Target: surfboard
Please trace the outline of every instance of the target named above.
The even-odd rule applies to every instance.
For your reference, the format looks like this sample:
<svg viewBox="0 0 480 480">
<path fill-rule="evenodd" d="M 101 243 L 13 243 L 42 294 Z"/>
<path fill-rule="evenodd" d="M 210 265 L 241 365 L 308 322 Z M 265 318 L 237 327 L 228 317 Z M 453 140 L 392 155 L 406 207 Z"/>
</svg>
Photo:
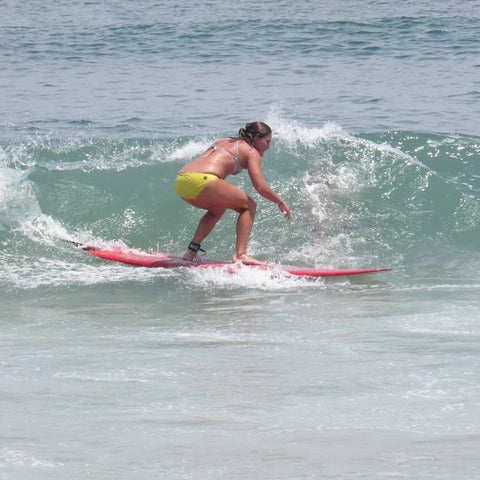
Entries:
<svg viewBox="0 0 480 480">
<path fill-rule="evenodd" d="M 355 275 L 382 272 L 392 270 L 389 268 L 347 269 L 326 269 L 310 267 L 304 267 L 271 263 L 266 263 L 259 265 L 245 265 L 231 261 L 224 261 L 199 255 L 195 261 L 183 260 L 181 256 L 173 255 L 167 253 L 157 252 L 149 252 L 133 249 L 114 249 L 110 250 L 76 244 L 76 245 L 92 255 L 101 259 L 123 263 L 136 266 L 152 268 L 183 268 L 220 269 L 229 273 L 239 272 L 239 268 L 249 268 L 261 270 L 269 270 L 273 273 L 278 272 L 287 275 L 313 277 L 326 277 Z"/>
</svg>

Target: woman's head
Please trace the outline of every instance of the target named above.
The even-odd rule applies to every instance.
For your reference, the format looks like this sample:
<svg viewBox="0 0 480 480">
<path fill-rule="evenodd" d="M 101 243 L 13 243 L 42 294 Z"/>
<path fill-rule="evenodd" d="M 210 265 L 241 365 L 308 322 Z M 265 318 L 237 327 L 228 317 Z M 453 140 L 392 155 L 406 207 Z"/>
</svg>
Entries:
<svg viewBox="0 0 480 480">
<path fill-rule="evenodd" d="M 272 134 L 272 130 L 268 125 L 263 122 L 258 121 L 256 122 L 251 122 L 246 124 L 245 127 L 241 128 L 238 133 L 238 138 L 246 141 L 249 145 L 253 146 L 253 142 L 256 136 L 262 138 Z"/>
</svg>

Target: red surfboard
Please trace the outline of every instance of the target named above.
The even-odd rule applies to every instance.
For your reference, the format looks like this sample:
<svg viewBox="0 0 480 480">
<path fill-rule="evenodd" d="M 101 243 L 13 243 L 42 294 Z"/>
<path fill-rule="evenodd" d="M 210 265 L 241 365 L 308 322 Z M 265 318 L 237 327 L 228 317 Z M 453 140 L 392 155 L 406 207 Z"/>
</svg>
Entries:
<svg viewBox="0 0 480 480">
<path fill-rule="evenodd" d="M 77 244 L 77 245 L 92 255 L 103 259 L 120 262 L 131 265 L 154 268 L 176 268 L 180 267 L 193 268 L 221 268 L 229 273 L 235 273 L 239 268 L 244 267 L 265 270 L 277 271 L 287 275 L 317 277 L 339 276 L 354 275 L 387 271 L 392 270 L 389 268 L 353 269 L 324 269 L 265 263 L 260 265 L 243 265 L 229 261 L 224 261 L 200 256 L 194 261 L 183 260 L 181 256 L 177 256 L 159 252 L 155 253 L 151 253 L 133 249 L 111 250 L 99 249 L 95 247 L 82 246 Z"/>
</svg>

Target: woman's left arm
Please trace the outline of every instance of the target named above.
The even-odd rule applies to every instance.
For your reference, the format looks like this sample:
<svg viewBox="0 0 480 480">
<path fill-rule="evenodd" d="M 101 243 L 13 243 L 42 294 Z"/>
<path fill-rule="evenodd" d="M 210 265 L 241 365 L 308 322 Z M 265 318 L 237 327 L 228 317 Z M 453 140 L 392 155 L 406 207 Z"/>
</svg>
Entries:
<svg viewBox="0 0 480 480">
<path fill-rule="evenodd" d="M 291 214 L 289 206 L 285 203 L 281 197 L 275 193 L 273 189 L 267 184 L 263 176 L 261 165 L 261 157 L 254 149 L 250 153 L 248 163 L 248 172 L 253 186 L 260 195 L 278 205 L 281 212 L 286 214 L 285 215 L 288 220 L 291 220 Z"/>
</svg>

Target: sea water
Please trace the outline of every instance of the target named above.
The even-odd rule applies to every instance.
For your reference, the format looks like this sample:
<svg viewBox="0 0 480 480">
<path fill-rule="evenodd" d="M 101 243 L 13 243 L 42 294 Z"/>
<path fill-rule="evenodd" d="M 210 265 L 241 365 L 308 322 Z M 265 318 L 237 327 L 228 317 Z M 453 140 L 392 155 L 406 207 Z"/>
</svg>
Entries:
<svg viewBox="0 0 480 480">
<path fill-rule="evenodd" d="M 480 4 L 476 1 L 358 1 L 237 2 L 215 0 L 195 3 L 164 1 L 69 2 L 8 1 L 0 3 L 0 479 L 366 479 L 478 479 L 480 438 L 480 114 Z M 292 207 L 292 220 L 288 223 L 275 206 L 254 192 L 247 173 L 228 180 L 255 197 L 259 207 L 248 251 L 261 260 L 309 266 L 349 268 L 391 267 L 393 271 L 367 276 L 331 279 L 301 279 L 244 269 L 235 274 L 211 271 L 144 269 L 98 260 L 65 240 L 116 248 L 134 247 L 150 251 L 183 252 L 202 213 L 177 198 L 172 186 L 177 171 L 218 138 L 235 134 L 247 121 L 266 121 L 274 131 L 272 146 L 262 159 L 265 179 Z M 211 256 L 229 260 L 233 252 L 236 214 L 229 211 L 202 245 Z"/>
</svg>

